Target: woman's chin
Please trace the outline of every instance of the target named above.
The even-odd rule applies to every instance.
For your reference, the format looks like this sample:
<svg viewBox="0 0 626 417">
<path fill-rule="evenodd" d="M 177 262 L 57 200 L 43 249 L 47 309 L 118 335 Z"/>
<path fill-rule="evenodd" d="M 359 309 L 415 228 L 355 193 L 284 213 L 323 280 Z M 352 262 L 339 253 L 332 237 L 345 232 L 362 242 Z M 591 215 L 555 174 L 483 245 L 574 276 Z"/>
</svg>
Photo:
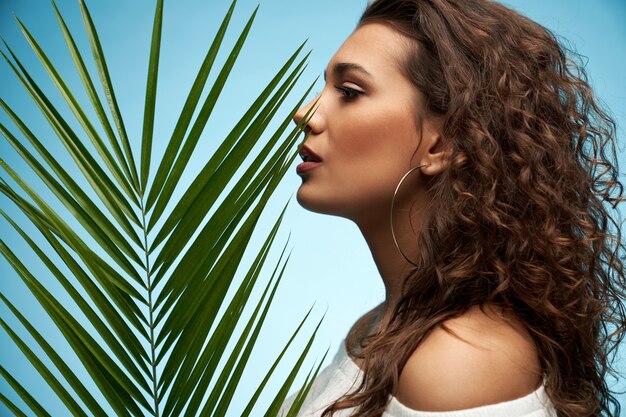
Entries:
<svg viewBox="0 0 626 417">
<path fill-rule="evenodd" d="M 296 194 L 296 199 L 300 206 L 309 211 L 321 214 L 340 217 L 348 219 L 353 219 L 353 211 L 348 210 L 337 201 L 332 201 L 322 199 L 320 195 L 306 192 L 301 187 Z"/>
<path fill-rule="evenodd" d="M 317 212 L 319 208 L 319 199 L 316 199 L 315 196 L 303 189 L 302 185 L 298 190 L 296 194 L 296 199 L 299 205 L 305 209 L 311 211 Z"/>
<path fill-rule="evenodd" d="M 325 202 L 323 200 L 318 193 L 308 192 L 311 191 L 306 189 L 307 187 L 303 184 L 298 190 L 296 194 L 296 199 L 299 205 L 305 209 L 314 212 L 324 214 L 335 214 L 332 207 L 331 207 Z"/>
</svg>

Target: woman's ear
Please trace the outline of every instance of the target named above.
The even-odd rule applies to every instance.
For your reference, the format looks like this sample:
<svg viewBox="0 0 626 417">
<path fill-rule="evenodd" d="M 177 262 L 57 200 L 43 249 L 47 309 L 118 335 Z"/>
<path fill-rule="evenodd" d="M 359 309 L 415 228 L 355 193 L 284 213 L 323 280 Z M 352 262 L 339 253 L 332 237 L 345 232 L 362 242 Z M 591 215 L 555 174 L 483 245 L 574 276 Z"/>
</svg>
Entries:
<svg viewBox="0 0 626 417">
<path fill-rule="evenodd" d="M 437 175 L 445 170 L 450 163 L 452 153 L 452 149 L 444 140 L 441 133 L 441 123 L 437 121 L 425 122 L 423 126 L 422 139 L 424 143 L 426 151 L 423 155 L 420 163 L 424 165 L 421 170 L 423 174 L 431 176 Z"/>
</svg>

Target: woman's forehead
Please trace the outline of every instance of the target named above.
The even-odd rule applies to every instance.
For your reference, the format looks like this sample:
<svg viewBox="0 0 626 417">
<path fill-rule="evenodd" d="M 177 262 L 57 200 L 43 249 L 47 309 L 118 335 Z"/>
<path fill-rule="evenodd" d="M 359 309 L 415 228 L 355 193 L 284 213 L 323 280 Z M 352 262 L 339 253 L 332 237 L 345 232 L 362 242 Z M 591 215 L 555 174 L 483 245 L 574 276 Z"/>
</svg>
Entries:
<svg viewBox="0 0 626 417">
<path fill-rule="evenodd" d="M 336 71 L 336 67 L 346 63 L 353 64 L 351 69 L 358 70 L 372 77 L 390 75 L 396 75 L 400 70 L 400 62 L 402 62 L 407 51 L 407 38 L 387 25 L 379 23 L 368 23 L 357 28 L 343 43 L 329 62 L 328 71 Z"/>
</svg>

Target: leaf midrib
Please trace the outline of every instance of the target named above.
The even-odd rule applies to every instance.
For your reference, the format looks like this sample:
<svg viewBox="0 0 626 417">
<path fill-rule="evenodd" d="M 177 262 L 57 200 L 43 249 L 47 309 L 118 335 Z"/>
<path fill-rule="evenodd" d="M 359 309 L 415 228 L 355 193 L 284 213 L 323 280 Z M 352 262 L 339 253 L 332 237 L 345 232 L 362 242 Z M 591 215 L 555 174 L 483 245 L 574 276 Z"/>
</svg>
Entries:
<svg viewBox="0 0 626 417">
<path fill-rule="evenodd" d="M 146 286 L 148 293 L 148 302 L 149 316 L 148 320 L 149 326 L 149 338 L 151 353 L 150 365 L 152 370 L 152 396 L 154 403 L 154 412 L 155 417 L 159 417 L 159 398 L 157 385 L 158 381 L 157 377 L 156 348 L 154 328 L 154 311 L 152 297 L 153 289 L 151 279 L 151 272 L 149 254 L 148 235 L 146 217 L 146 212 L 144 202 L 144 197 L 141 200 L 141 220 L 143 233 L 144 245 L 143 249 L 145 257 Z"/>
</svg>

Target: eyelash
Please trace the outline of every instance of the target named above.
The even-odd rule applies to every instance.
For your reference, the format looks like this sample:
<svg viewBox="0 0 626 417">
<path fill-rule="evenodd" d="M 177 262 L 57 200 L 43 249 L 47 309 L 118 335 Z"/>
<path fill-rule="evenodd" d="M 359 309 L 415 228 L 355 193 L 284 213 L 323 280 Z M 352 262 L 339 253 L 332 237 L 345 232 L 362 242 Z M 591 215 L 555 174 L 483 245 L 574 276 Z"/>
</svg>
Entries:
<svg viewBox="0 0 626 417">
<path fill-rule="evenodd" d="M 342 99 L 346 101 L 351 101 L 356 99 L 359 95 L 364 94 L 361 91 L 344 86 L 336 86 L 335 88 L 340 92 L 342 93 Z"/>
</svg>

